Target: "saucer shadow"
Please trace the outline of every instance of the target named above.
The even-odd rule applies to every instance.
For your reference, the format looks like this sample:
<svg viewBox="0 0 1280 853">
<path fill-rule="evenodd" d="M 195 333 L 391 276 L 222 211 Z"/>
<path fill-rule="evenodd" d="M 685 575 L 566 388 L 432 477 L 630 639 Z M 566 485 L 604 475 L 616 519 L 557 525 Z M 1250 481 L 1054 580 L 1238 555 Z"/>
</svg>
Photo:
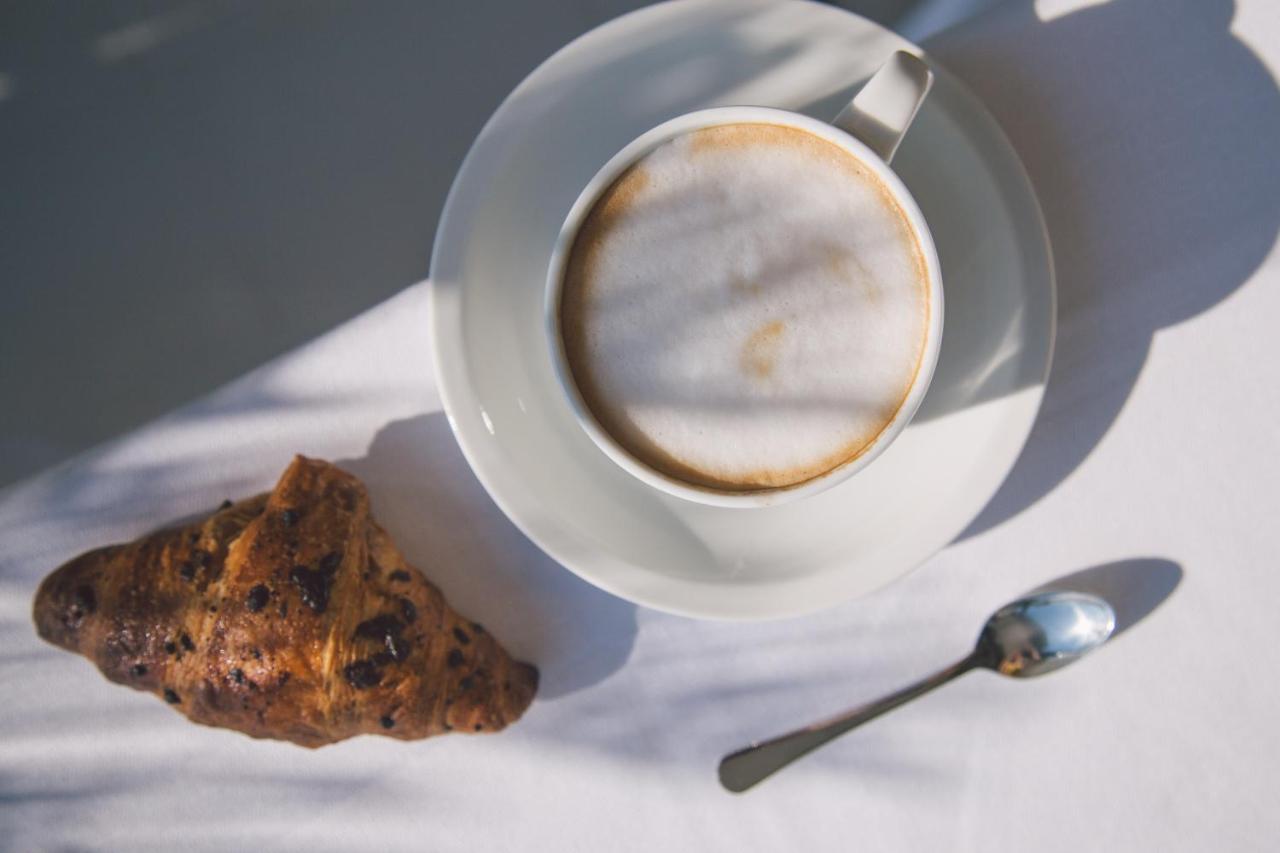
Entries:
<svg viewBox="0 0 1280 853">
<path fill-rule="evenodd" d="M 1135 558 L 1103 564 L 1059 577 L 1035 589 L 1032 593 L 1056 591 L 1075 591 L 1094 595 L 1108 602 L 1116 613 L 1116 625 L 1112 640 L 1146 617 L 1173 594 L 1183 577 L 1183 571 L 1177 563 L 1163 558 Z"/>
<path fill-rule="evenodd" d="M 1053 247 L 1058 285 L 1057 348 L 1040 415 L 1018 462 L 990 503 L 959 539 L 988 530 L 1038 502 L 1082 464 L 1116 421 L 1148 359 L 1155 334 L 1211 310 L 1245 283 L 1273 249 L 1280 226 L 1280 171 L 1272 167 L 1280 137 L 1280 90 L 1266 64 L 1229 30 L 1235 10 L 1234 0 L 1113 0 L 1042 21 L 1031 3 L 1009 3 L 925 42 L 930 55 L 965 82 L 989 108 L 1021 157 L 1040 199 Z"/>
<path fill-rule="evenodd" d="M 456 443 L 443 413 L 437 412 L 391 422 L 378 431 L 364 457 L 336 463 L 361 478 L 368 486 L 375 516 L 409 560 L 443 590 L 452 607 L 489 627 L 515 657 L 535 663 L 541 671 L 540 698 L 555 698 L 595 684 L 620 668 L 629 658 L 637 633 L 636 607 L 595 588 L 565 570 L 530 543 L 499 510 L 473 475 Z"/>
</svg>

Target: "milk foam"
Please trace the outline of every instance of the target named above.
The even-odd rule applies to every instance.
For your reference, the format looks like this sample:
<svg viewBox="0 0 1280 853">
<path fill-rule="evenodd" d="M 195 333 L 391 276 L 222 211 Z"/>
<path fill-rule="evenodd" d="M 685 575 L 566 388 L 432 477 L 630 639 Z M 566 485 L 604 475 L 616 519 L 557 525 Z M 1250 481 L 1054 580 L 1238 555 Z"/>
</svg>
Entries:
<svg viewBox="0 0 1280 853">
<path fill-rule="evenodd" d="M 565 347 L 574 380 L 597 421 L 617 440 L 645 463 L 680 479 L 711 488 L 754 489 L 798 484 L 861 454 L 894 416 L 908 392 L 923 354 L 929 310 L 924 262 L 905 216 L 878 178 L 845 150 L 802 130 L 767 124 L 738 124 L 694 131 L 650 151 L 600 197 L 578 233 L 567 268 L 560 311 Z"/>
</svg>

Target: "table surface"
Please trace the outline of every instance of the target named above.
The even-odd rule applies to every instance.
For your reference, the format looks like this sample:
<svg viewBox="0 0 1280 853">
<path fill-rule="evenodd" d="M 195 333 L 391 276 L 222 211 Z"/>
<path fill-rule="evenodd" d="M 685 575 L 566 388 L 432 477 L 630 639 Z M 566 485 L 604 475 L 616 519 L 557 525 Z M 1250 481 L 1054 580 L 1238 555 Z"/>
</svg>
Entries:
<svg viewBox="0 0 1280 853">
<path fill-rule="evenodd" d="M 1056 254 L 1061 299 L 1057 356 L 1041 418 L 1012 476 L 969 530 L 915 573 L 874 595 L 804 619 L 741 625 L 698 622 L 639 609 L 587 586 L 543 556 L 504 519 L 472 477 L 452 439 L 429 373 L 425 282 L 188 407 L 0 493 L 0 836 L 15 849 L 342 848 L 358 844 L 394 849 L 992 849 L 1268 849 L 1280 832 L 1270 795 L 1280 769 L 1280 738 L 1272 724 L 1280 689 L 1247 651 L 1266 646 L 1280 577 L 1266 561 L 1280 551 L 1276 426 L 1280 418 L 1280 340 L 1268 327 L 1280 310 L 1280 173 L 1273 166 L 1280 135 L 1280 21 L 1269 1 L 1113 0 L 1108 3 L 1005 4 L 927 41 L 926 49 L 979 93 L 1010 136 L 1040 193 Z M 72 555 L 267 486 L 293 451 L 336 459 L 369 483 L 375 511 L 414 563 L 436 578 L 458 608 L 492 627 L 515 654 L 540 663 L 545 684 L 525 719 L 503 735 L 404 743 L 365 737 L 314 752 L 191 726 L 155 699 L 105 683 L 87 662 L 40 644 L 29 626 L 30 597 L 41 576 Z M 1017 593 L 1088 567 L 1076 581 L 1116 600 L 1126 631 L 1086 662 L 1032 684 L 977 673 L 870 726 L 739 798 L 720 791 L 713 771 L 719 755 L 750 740 L 874 697 L 963 655 L 988 611 Z"/>
</svg>

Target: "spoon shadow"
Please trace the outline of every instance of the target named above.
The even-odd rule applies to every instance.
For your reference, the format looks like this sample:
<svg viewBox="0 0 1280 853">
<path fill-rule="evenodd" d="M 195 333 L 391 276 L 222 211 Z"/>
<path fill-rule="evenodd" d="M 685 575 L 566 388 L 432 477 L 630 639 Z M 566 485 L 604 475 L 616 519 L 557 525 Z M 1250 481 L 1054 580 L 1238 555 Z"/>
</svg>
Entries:
<svg viewBox="0 0 1280 853">
<path fill-rule="evenodd" d="M 1116 615 L 1116 625 L 1109 642 L 1148 616 L 1171 595 L 1182 580 L 1183 571 L 1178 564 L 1168 559 L 1149 557 L 1123 560 L 1102 564 L 1065 575 L 1048 582 L 1028 593 L 1072 591 L 1094 595 L 1110 604 Z"/>
</svg>

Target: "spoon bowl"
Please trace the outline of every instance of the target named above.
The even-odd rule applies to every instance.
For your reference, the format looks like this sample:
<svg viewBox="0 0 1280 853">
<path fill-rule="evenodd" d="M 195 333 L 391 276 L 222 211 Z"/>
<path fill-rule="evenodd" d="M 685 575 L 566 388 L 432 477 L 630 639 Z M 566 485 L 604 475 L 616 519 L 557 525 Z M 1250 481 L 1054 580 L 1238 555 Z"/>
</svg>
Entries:
<svg viewBox="0 0 1280 853">
<path fill-rule="evenodd" d="M 1022 598 L 1003 607 L 990 616 L 980 635 L 975 651 L 980 658 L 979 665 L 1008 676 L 1022 678 L 1033 677 L 1061 668 L 1106 641 L 1115 630 L 1116 619 L 1114 610 L 1107 602 L 1094 596 L 1075 592 L 1051 592 Z"/>
</svg>

